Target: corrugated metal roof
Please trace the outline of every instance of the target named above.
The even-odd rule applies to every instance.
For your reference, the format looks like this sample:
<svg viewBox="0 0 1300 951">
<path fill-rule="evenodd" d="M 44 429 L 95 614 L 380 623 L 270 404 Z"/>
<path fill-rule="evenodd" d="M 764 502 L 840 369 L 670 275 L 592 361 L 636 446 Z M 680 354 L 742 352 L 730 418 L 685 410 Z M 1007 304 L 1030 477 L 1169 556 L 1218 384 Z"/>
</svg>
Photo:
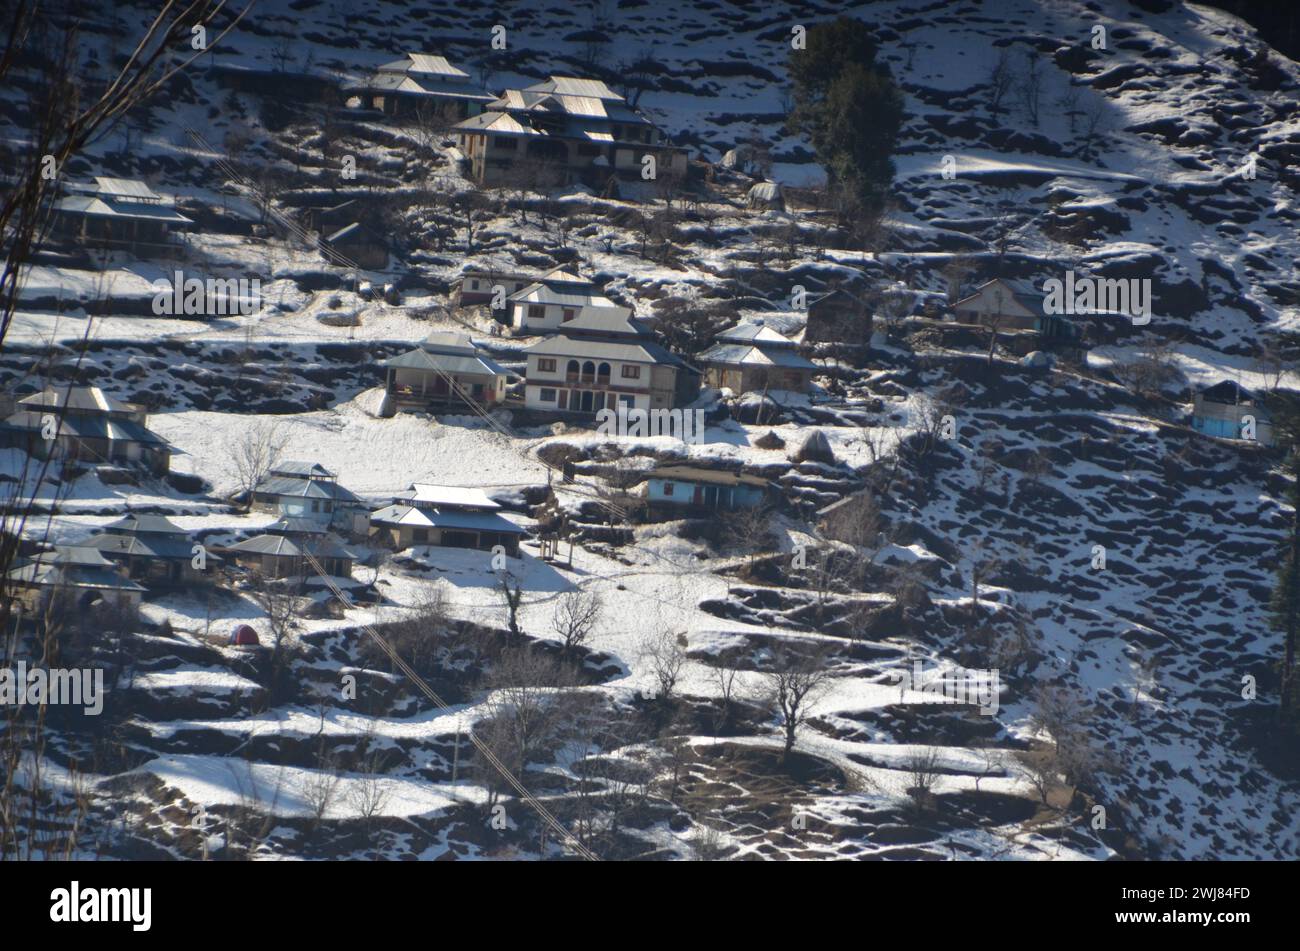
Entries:
<svg viewBox="0 0 1300 951">
<path fill-rule="evenodd" d="M 428 74 L 468 79 L 469 73 L 451 65 L 444 56 L 424 53 L 409 53 L 408 58 L 411 64 L 410 71 L 415 73 Z"/>
<path fill-rule="evenodd" d="M 94 176 L 99 193 L 104 196 L 118 196 L 137 200 L 162 201 L 162 196 L 156 193 L 143 181 L 104 176 Z"/>
<path fill-rule="evenodd" d="M 487 357 L 478 355 L 468 356 L 431 352 L 422 347 L 383 361 L 382 365 L 388 367 L 421 370 L 434 372 L 438 370 L 450 374 L 476 374 L 488 376 L 508 375 L 506 370 Z"/>
<path fill-rule="evenodd" d="M 173 223 L 192 223 L 192 221 L 169 206 L 126 201 L 107 200 L 94 196 L 74 195 L 61 198 L 54 207 L 60 213 L 88 216 L 161 221 Z"/>
<path fill-rule="evenodd" d="M 547 356 L 602 359 L 668 365 L 690 370 L 683 361 L 654 343 L 632 339 L 627 342 L 607 341 L 580 337 L 574 338 L 561 334 L 536 343 L 527 349 L 526 353 Z"/>
<path fill-rule="evenodd" d="M 337 558 L 354 558 L 354 554 L 343 546 L 337 539 L 327 536 L 298 541 L 282 535 L 266 534 L 253 537 L 229 546 L 228 550 L 241 553 L 270 555 L 282 557 L 301 557 L 306 551 L 316 557 Z"/>
<path fill-rule="evenodd" d="M 118 399 L 107 394 L 100 387 L 62 384 L 47 387 L 38 392 L 18 400 L 18 405 L 30 408 L 39 407 L 53 409 L 63 409 L 97 412 L 133 413 L 141 410 L 139 406 Z"/>
<path fill-rule="evenodd" d="M 524 288 L 509 297 L 512 302 L 548 304 L 571 307 L 585 307 L 608 308 L 631 313 L 625 308 L 620 307 L 594 289 L 584 290 L 574 288 L 556 289 L 539 282 Z"/>
<path fill-rule="evenodd" d="M 319 463 L 299 460 L 286 460 L 275 464 L 269 471 L 270 474 L 304 477 L 310 476 L 327 477 L 331 478 L 336 475 Z"/>
<path fill-rule="evenodd" d="M 501 507 L 480 489 L 471 487 L 450 486 L 424 483 L 413 483 L 407 492 L 403 493 L 400 497 L 418 504 L 441 506 L 459 506 L 495 510 Z"/>
<path fill-rule="evenodd" d="M 782 334 L 759 321 L 745 321 L 717 335 L 717 339 L 729 341 L 774 346 L 794 346 L 793 342 Z"/>
<path fill-rule="evenodd" d="M 154 534 L 175 535 L 188 537 L 185 531 L 164 516 L 153 514 L 132 514 L 104 526 L 104 531 Z"/>
<path fill-rule="evenodd" d="M 772 366 L 790 369 L 802 369 L 817 370 L 817 366 L 793 351 L 773 348 L 768 350 L 755 346 L 744 344 L 718 344 L 699 354 L 698 362 L 735 365 Z"/>
<path fill-rule="evenodd" d="M 572 115 L 587 117 L 608 118 L 604 105 L 599 98 L 584 96 L 574 96 L 562 95 L 557 97 L 562 108 L 568 113 Z"/>
<path fill-rule="evenodd" d="M 598 99 L 623 101 L 623 97 L 612 91 L 603 81 L 591 79 L 552 75 L 548 80 L 525 88 L 531 92 L 548 92 L 565 96 L 588 97 Z"/>
</svg>

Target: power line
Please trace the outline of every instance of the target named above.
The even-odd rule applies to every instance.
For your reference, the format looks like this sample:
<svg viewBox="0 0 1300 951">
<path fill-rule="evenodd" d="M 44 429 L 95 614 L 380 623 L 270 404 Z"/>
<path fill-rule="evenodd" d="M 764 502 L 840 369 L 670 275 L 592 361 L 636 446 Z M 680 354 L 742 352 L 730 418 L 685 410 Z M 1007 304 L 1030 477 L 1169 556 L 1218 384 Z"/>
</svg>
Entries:
<svg viewBox="0 0 1300 951">
<path fill-rule="evenodd" d="M 582 858 L 589 861 L 600 861 L 599 857 L 574 836 L 510 771 L 484 742 L 471 730 L 467 736 L 478 752 L 501 776 L 524 803 L 534 810 L 543 821 Z M 369 624 L 363 621 L 361 627 L 407 678 L 432 702 L 442 708 L 450 707 L 400 655 L 385 638 Z M 311 551 L 304 550 L 303 555 L 317 575 L 344 606 L 352 606 L 351 600 L 324 571 Z"/>
</svg>

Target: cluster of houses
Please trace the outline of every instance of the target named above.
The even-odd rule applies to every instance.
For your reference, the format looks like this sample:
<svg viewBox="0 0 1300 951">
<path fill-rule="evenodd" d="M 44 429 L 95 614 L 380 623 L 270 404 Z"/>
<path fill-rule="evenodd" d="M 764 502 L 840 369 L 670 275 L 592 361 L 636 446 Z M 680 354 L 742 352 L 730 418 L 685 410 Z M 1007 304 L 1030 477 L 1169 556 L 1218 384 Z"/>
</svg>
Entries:
<svg viewBox="0 0 1300 951">
<path fill-rule="evenodd" d="M 723 330 L 690 362 L 664 347 L 647 321 L 569 264 L 536 275 L 471 266 L 462 272 L 450 295 L 457 306 L 489 305 L 497 322 L 514 335 L 539 338 L 525 347 L 522 386 L 512 387 L 512 374 L 466 333 L 440 331 L 383 362 L 384 393 L 379 415 L 389 418 L 400 411 L 487 410 L 513 402 L 532 413 L 589 419 L 606 409 L 672 410 L 696 401 L 701 385 L 734 393 L 808 392 L 818 368 L 794 340 L 759 318 Z M 351 577 L 358 543 L 397 549 L 432 545 L 518 555 L 526 531 L 481 489 L 416 483 L 375 507 L 345 487 L 325 465 L 289 460 L 275 463 L 252 490 L 249 505 L 277 517 L 254 534 L 211 549 L 164 516 L 134 512 L 78 543 L 35 552 L 8 573 L 15 596 L 28 611 L 38 611 L 56 589 L 70 590 L 82 605 L 104 598 L 134 607 L 148 591 L 192 586 L 213 578 L 213 569 L 242 569 L 268 578 Z M 337 92 L 385 115 L 433 122 L 455 139 L 467 177 L 483 185 L 609 184 L 610 180 L 680 178 L 687 173 L 687 156 L 653 122 L 600 80 L 553 75 L 536 84 L 492 94 L 441 55 L 410 53 Z M 0 396 L 0 446 L 99 468 L 105 481 L 116 467 L 167 475 L 172 447 L 149 429 L 145 408 L 112 397 L 98 387 L 60 384 L 20 397 Z M 98 175 L 89 182 L 67 184 L 52 208 L 54 234 L 70 241 L 149 252 L 174 246 L 174 235 L 195 225 L 167 198 L 140 181 Z M 645 472 L 632 495 L 647 518 L 670 518 L 756 507 L 773 500 L 776 487 L 757 475 L 674 463 Z M 1068 347 L 1081 338 L 1080 324 L 1046 312 L 1043 293 L 1018 281 L 995 277 L 950 304 L 956 323 L 991 327 L 1025 349 L 1047 340 Z M 1233 381 L 1198 392 L 1192 411 L 1192 428 L 1208 436 L 1275 443 L 1271 418 L 1260 398 Z M 368 269 L 387 266 L 387 244 L 364 224 L 355 199 L 307 210 L 323 250 Z M 803 341 L 865 341 L 870 329 L 869 307 L 842 288 L 809 294 Z M 235 89 L 275 87 L 275 76 L 228 68 L 220 79 Z M 755 210 L 782 207 L 779 185 L 761 182 L 748 196 Z M 302 74 L 302 93 L 332 101 L 327 79 Z"/>
<path fill-rule="evenodd" d="M 696 400 L 701 384 L 739 393 L 774 390 L 808 392 L 817 366 L 798 352 L 796 342 L 759 320 L 744 322 L 718 335 L 714 345 L 694 358 L 698 368 L 662 346 L 648 321 L 634 316 L 632 309 L 612 301 L 595 282 L 560 266 L 538 276 L 470 267 L 454 283 L 451 296 L 459 305 L 494 304 L 504 315 L 503 322 L 517 335 L 543 338 L 524 349 L 523 409 L 563 417 L 591 418 L 604 409 L 675 409 Z M 403 409 L 433 411 L 470 403 L 488 410 L 505 402 L 511 374 L 464 333 L 437 332 L 411 350 L 384 361 L 385 394 L 380 414 L 388 417 Z"/>
</svg>

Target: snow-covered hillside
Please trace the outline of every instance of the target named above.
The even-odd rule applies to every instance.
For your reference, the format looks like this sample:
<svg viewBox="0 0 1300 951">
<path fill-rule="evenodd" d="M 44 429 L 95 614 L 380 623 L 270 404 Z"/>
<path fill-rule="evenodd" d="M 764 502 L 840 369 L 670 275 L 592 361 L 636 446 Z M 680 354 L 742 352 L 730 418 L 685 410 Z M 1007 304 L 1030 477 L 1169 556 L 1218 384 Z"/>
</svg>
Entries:
<svg viewBox="0 0 1300 951">
<path fill-rule="evenodd" d="M 529 809 L 494 782 L 464 736 L 489 730 L 511 688 L 494 675 L 524 643 L 563 659 L 552 618 L 566 591 L 596 592 L 604 608 L 574 672 L 543 685 L 567 723 L 520 776 L 574 834 L 609 858 L 1297 858 L 1300 784 L 1262 750 L 1276 695 L 1279 638 L 1265 620 L 1277 551 L 1291 520 L 1277 453 L 1199 435 L 1189 425 L 1194 390 L 1226 379 L 1259 388 L 1300 378 L 1260 359 L 1270 336 L 1300 323 L 1300 66 L 1275 53 L 1263 61 L 1251 27 L 1218 10 L 1157 0 L 831 3 L 740 2 L 469 5 L 448 0 L 260 0 L 247 22 L 222 43 L 218 64 L 356 75 L 412 50 L 473 64 L 498 23 L 508 27 L 509 65 L 490 76 L 493 90 L 590 71 L 591 33 L 609 74 L 647 51 L 658 65 L 639 106 L 705 161 L 754 138 L 771 144 L 774 178 L 798 190 L 823 178 L 807 144 L 784 134 L 791 27 L 850 13 L 870 25 L 907 101 L 893 199 L 878 251 L 843 247 L 824 213 L 747 211 L 743 175 L 722 171 L 655 260 L 645 254 L 632 201 L 596 197 L 583 188 L 483 204 L 471 236 L 451 206 L 418 197 L 434 178 L 451 195 L 468 189 L 451 149 L 373 113 L 286 102 L 273 122 L 262 96 L 222 88 L 205 59 L 67 172 L 139 177 L 213 215 L 187 240 L 186 269 L 262 280 L 260 312 L 198 321 L 152 316 L 146 301 L 166 262 L 41 259 L 0 356 L 4 385 L 34 385 L 47 373 L 150 406 L 150 426 L 176 448 L 170 479 L 106 485 L 92 472 L 47 483 L 30 535 L 73 544 L 130 508 L 166 513 L 205 544 L 233 543 L 273 520 L 228 504 L 239 480 L 231 446 L 251 427 L 277 419 L 287 458 L 318 460 L 376 508 L 415 481 L 481 487 L 530 530 L 549 489 L 583 540 L 548 563 L 531 537 L 507 567 L 523 583 L 517 635 L 511 633 L 489 553 L 423 546 L 354 569 L 355 607 L 339 607 L 319 588 L 295 629 L 290 678 L 277 680 L 266 657 L 224 643 L 240 622 L 269 635 L 265 613 L 245 587 L 150 597 L 116 707 L 113 743 L 71 726 L 59 734 L 50 758 L 90 774 L 92 852 L 127 857 L 245 850 L 260 857 L 555 857 L 565 853 Z M 1041 370 L 921 319 L 905 321 L 878 347 L 815 347 L 815 392 L 778 400 L 760 424 L 742 402 L 706 390 L 696 405 L 710 414 L 703 442 L 612 437 L 503 410 L 495 428 L 472 416 L 378 415 L 382 361 L 436 330 L 470 331 L 501 364 L 520 374 L 531 339 L 495 334 L 487 309 L 453 309 L 448 285 L 467 263 L 536 271 L 573 260 L 644 317 L 665 297 L 733 301 L 742 315 L 801 332 L 790 289 L 891 284 L 936 297 L 947 293 L 952 262 L 1036 282 L 1071 271 L 1153 281 L 1152 323 L 1072 364 Z M 769 544 L 754 552 L 717 525 L 608 526 L 605 477 L 665 460 L 743 467 L 780 487 Z M 286 217 L 348 197 L 390 202 L 392 267 L 367 276 L 402 288 L 402 304 L 360 300 L 347 273 L 274 228 L 254 234 L 246 191 L 185 130 L 197 129 L 216 150 L 246 137 L 238 162 L 284 176 L 275 204 Z M 770 694 L 773 668 L 792 653 L 816 653 L 829 671 L 787 763 Z M 1068 697 L 1092 758 L 1085 782 L 1042 784 L 1031 754 L 1061 741 L 1042 726 L 1049 691 Z M 919 662 L 926 670 L 999 669 L 997 713 L 930 704 L 898 683 Z M 813 512 L 868 487 L 878 496 L 883 543 L 865 566 L 855 548 L 813 536 Z M 430 703 L 367 643 L 366 624 L 398 634 L 436 598 L 444 620 L 414 661 L 449 706 Z M 1039 63 L 1037 115 L 1012 90 L 995 109 L 987 80 L 1003 51 L 1014 68 Z M 1122 369 L 1158 343 L 1175 371 L 1156 392 L 1137 395 Z M 88 34 L 130 36 L 144 12 L 125 3 Z M 0 480 L 22 492 L 25 458 L 0 450 Z M 825 434 L 830 458 L 791 459 L 813 432 Z M 674 644 L 683 656 L 669 691 L 660 675 Z M 941 416 L 954 416 L 952 439 L 932 438 Z M 339 175 L 340 156 L 357 158 L 357 180 Z M 1243 676 L 1260 683 L 1259 699 L 1242 699 Z M 557 462 L 573 462 L 574 483 L 560 483 Z"/>
</svg>

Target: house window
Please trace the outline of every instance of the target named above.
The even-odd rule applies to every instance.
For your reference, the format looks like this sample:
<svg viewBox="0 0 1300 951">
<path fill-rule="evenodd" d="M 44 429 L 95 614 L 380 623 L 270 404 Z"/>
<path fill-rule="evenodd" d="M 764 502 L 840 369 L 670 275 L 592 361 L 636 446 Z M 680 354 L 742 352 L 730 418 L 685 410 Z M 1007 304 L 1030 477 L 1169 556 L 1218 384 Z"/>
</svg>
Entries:
<svg viewBox="0 0 1300 951">
<path fill-rule="evenodd" d="M 562 322 L 567 322 L 573 320 L 576 315 L 576 310 L 572 308 L 564 308 L 562 312 Z"/>
<path fill-rule="evenodd" d="M 640 367 L 632 365 L 624 365 L 622 368 L 622 377 L 626 379 L 640 379 Z"/>
<path fill-rule="evenodd" d="M 415 543 L 420 544 L 428 543 L 429 537 L 429 533 L 427 528 L 415 528 L 413 531 L 413 539 Z"/>
<path fill-rule="evenodd" d="M 560 390 L 558 394 L 558 400 L 557 405 L 559 409 L 567 409 L 568 395 L 568 390 Z"/>
<path fill-rule="evenodd" d="M 596 368 L 593 361 L 585 361 L 582 367 L 582 381 L 589 383 L 594 381 Z"/>
<path fill-rule="evenodd" d="M 545 309 L 544 305 L 530 305 L 528 308 L 528 319 L 539 320 L 544 319 L 545 315 Z"/>
<path fill-rule="evenodd" d="M 674 493 L 674 483 L 670 481 L 664 483 L 664 487 L 663 491 L 665 496 L 672 496 Z"/>
<path fill-rule="evenodd" d="M 577 150 L 579 155 L 587 157 L 599 155 L 601 150 L 599 146 L 587 143 L 579 143 Z"/>
<path fill-rule="evenodd" d="M 556 399 L 556 390 L 553 388 L 542 388 L 539 392 L 539 400 L 545 402 L 554 402 Z"/>
<path fill-rule="evenodd" d="M 610 381 L 611 365 L 605 361 L 599 364 L 597 371 L 597 382 L 601 384 L 608 384 Z"/>
<path fill-rule="evenodd" d="M 472 290 L 479 290 L 479 280 L 471 280 L 470 285 Z"/>
<path fill-rule="evenodd" d="M 491 140 L 492 148 L 501 151 L 517 151 L 518 143 L 516 139 L 494 138 Z"/>
<path fill-rule="evenodd" d="M 556 361 L 552 358 L 538 358 L 537 368 L 538 372 L 554 372 L 556 368 Z"/>
</svg>

